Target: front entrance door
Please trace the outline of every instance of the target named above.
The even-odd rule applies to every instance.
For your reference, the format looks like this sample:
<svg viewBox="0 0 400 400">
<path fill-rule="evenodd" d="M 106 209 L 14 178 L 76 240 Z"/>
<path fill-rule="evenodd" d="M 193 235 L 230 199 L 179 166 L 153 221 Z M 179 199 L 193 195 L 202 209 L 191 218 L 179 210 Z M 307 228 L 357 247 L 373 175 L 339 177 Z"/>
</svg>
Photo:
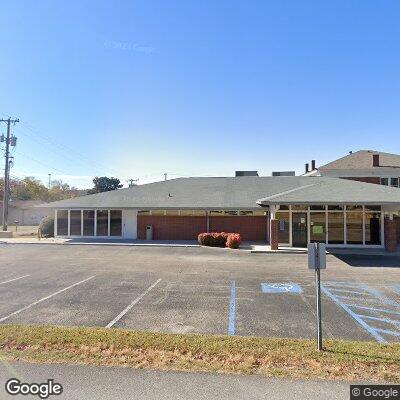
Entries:
<svg viewBox="0 0 400 400">
<path fill-rule="evenodd" d="M 292 247 L 307 247 L 307 213 L 292 213 Z"/>
</svg>

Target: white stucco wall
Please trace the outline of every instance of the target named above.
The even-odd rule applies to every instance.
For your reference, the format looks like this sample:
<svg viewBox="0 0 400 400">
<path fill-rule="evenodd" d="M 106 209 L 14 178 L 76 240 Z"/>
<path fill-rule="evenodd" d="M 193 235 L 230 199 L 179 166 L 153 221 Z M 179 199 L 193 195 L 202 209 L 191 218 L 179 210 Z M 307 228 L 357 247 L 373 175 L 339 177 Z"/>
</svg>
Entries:
<svg viewBox="0 0 400 400">
<path fill-rule="evenodd" d="M 135 210 L 125 209 L 127 210 L 122 210 L 123 232 L 123 237 L 129 239 L 137 239 L 137 211 Z"/>
</svg>

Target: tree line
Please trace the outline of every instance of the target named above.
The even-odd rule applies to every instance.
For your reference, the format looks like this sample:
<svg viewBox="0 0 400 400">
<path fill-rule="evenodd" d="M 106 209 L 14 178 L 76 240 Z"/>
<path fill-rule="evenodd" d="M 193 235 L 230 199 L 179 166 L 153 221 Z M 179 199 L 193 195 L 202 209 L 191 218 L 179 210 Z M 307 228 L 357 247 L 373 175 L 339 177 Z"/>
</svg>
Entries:
<svg viewBox="0 0 400 400">
<path fill-rule="evenodd" d="M 118 178 L 100 177 L 93 178 L 93 188 L 89 189 L 78 189 L 65 183 L 60 180 L 52 180 L 50 189 L 39 180 L 33 177 L 26 177 L 23 179 L 10 179 L 10 185 L 11 199 L 20 200 L 41 200 L 45 202 L 57 201 L 84 195 L 98 193 L 118 189 L 123 187 Z M 0 177 L 0 199 L 3 200 L 4 186 L 4 179 Z"/>
</svg>

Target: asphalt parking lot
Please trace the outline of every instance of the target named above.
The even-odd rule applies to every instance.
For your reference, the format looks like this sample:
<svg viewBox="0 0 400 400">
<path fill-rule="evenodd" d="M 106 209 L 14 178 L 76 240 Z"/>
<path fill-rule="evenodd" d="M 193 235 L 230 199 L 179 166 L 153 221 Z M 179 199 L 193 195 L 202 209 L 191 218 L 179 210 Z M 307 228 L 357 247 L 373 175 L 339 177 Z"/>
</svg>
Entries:
<svg viewBox="0 0 400 400">
<path fill-rule="evenodd" d="M 92 326 L 178 333 L 201 333 L 309 338 L 315 337 L 315 300 L 314 273 L 307 269 L 307 256 L 303 254 L 251 254 L 247 252 L 223 249 L 138 247 L 89 245 L 50 245 L 4 244 L 0 246 L 0 324 L 54 324 L 70 326 Z M 325 337 L 346 339 L 373 340 L 380 342 L 400 341 L 400 258 L 376 256 L 327 256 L 328 268 L 321 273 L 322 287 L 323 326 Z"/>
</svg>

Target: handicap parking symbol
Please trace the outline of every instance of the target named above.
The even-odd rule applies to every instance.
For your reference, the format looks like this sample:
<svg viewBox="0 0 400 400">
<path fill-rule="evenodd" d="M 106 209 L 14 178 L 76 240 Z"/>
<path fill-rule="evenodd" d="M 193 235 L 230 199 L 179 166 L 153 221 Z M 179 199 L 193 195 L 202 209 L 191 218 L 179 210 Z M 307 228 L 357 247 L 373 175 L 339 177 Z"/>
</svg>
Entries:
<svg viewBox="0 0 400 400">
<path fill-rule="evenodd" d="M 301 294 L 302 292 L 301 286 L 293 283 L 261 283 L 261 289 L 263 293 L 290 293 Z"/>
</svg>

